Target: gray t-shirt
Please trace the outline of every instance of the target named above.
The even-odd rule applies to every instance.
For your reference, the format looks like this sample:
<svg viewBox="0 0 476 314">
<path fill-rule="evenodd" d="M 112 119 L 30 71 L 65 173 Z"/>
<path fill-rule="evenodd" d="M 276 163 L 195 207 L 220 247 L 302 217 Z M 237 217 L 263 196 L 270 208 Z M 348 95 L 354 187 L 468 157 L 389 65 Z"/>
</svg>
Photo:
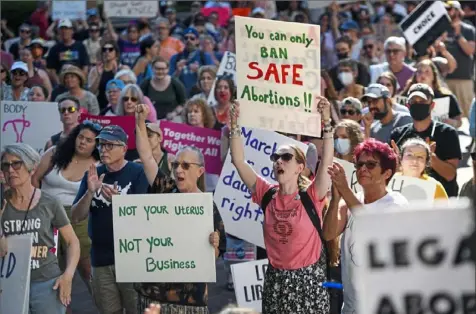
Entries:
<svg viewBox="0 0 476 314">
<path fill-rule="evenodd" d="M 391 132 L 396 128 L 413 122 L 411 117 L 408 113 L 400 112 L 393 110 L 393 118 L 391 122 L 383 126 L 380 121 L 374 121 L 372 125 L 371 124 L 371 129 L 370 136 L 380 141 L 385 143 L 389 143 L 391 138 Z"/>
<path fill-rule="evenodd" d="M 33 238 L 31 268 L 31 281 L 38 281 L 40 282 L 50 280 L 61 275 L 56 256 L 51 250 L 55 248 L 54 233 L 54 228 L 60 229 L 70 223 L 66 213 L 62 205 L 54 196 L 42 191 L 38 204 L 28 211 L 17 209 L 8 203 L 3 214 L 1 224 L 4 234 L 8 237 L 9 235 L 32 234 Z"/>
<path fill-rule="evenodd" d="M 457 79 L 468 80 L 472 79 L 473 75 L 473 69 L 474 63 L 473 56 L 468 56 L 462 49 L 456 39 L 454 33 L 453 28 L 448 34 L 445 44 L 449 53 L 457 60 L 457 67 L 452 73 L 447 75 L 447 79 Z M 475 41 L 475 28 L 471 25 L 467 23 L 461 22 L 461 35 L 468 41 Z"/>
</svg>

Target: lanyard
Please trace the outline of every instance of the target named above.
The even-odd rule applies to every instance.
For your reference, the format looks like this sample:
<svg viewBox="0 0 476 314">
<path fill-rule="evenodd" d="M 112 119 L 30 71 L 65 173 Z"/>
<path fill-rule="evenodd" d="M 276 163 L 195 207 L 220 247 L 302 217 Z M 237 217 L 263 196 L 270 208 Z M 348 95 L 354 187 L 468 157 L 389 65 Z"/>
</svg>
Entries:
<svg viewBox="0 0 476 314">
<path fill-rule="evenodd" d="M 25 228 L 26 226 L 28 213 L 29 213 L 32 202 L 36 193 L 36 191 L 37 189 L 35 188 L 33 193 L 30 199 L 26 213 L 24 219 L 22 223 L 22 228 L 21 226 L 20 234 L 23 234 L 25 232 Z"/>
</svg>

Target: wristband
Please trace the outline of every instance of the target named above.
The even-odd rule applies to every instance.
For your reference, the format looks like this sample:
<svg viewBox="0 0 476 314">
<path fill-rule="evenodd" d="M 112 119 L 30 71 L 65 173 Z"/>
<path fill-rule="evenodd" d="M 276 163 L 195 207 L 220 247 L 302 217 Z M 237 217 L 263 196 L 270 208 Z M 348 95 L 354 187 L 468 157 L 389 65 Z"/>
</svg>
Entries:
<svg viewBox="0 0 476 314">
<path fill-rule="evenodd" d="M 229 137 L 231 138 L 234 137 L 240 137 L 241 135 L 241 129 L 238 127 L 231 129 L 229 133 Z"/>
</svg>

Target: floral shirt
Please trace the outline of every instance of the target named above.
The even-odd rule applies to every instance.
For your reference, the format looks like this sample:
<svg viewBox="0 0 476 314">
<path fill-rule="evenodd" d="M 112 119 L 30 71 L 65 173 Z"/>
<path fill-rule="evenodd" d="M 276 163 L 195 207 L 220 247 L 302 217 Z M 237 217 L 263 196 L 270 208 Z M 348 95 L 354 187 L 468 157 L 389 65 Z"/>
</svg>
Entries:
<svg viewBox="0 0 476 314">
<path fill-rule="evenodd" d="M 208 291 L 206 283 L 136 283 L 135 288 L 138 293 L 143 296 L 153 300 L 159 303 L 184 305 L 189 306 L 207 306 L 208 300 Z M 154 183 L 149 189 L 149 193 L 180 193 L 176 186 L 172 177 L 165 175 L 160 169 Z M 226 239 L 225 235 L 224 224 L 217 208 L 213 203 L 214 229 L 220 234 L 219 250 L 221 256 L 226 250 Z"/>
<path fill-rule="evenodd" d="M 20 95 L 20 98 L 18 99 L 14 99 L 13 90 L 11 85 L 3 84 L 2 85 L 2 100 L 9 101 L 28 101 L 28 95 L 30 91 L 30 89 L 25 87 Z"/>
</svg>

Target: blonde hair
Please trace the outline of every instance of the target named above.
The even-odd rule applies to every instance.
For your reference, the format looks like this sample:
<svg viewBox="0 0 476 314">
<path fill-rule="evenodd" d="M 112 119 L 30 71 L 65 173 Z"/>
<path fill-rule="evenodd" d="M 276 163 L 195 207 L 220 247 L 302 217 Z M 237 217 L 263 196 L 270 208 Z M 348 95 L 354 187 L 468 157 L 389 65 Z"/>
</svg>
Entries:
<svg viewBox="0 0 476 314">
<path fill-rule="evenodd" d="M 306 158 L 304 152 L 297 146 L 293 144 L 287 146 L 294 150 L 296 162 L 299 164 L 304 164 L 302 165 L 306 166 Z M 301 172 L 298 176 L 298 187 L 300 191 L 306 190 L 309 186 L 310 186 L 311 182 L 308 178 L 304 176 L 303 176 Z"/>
</svg>

